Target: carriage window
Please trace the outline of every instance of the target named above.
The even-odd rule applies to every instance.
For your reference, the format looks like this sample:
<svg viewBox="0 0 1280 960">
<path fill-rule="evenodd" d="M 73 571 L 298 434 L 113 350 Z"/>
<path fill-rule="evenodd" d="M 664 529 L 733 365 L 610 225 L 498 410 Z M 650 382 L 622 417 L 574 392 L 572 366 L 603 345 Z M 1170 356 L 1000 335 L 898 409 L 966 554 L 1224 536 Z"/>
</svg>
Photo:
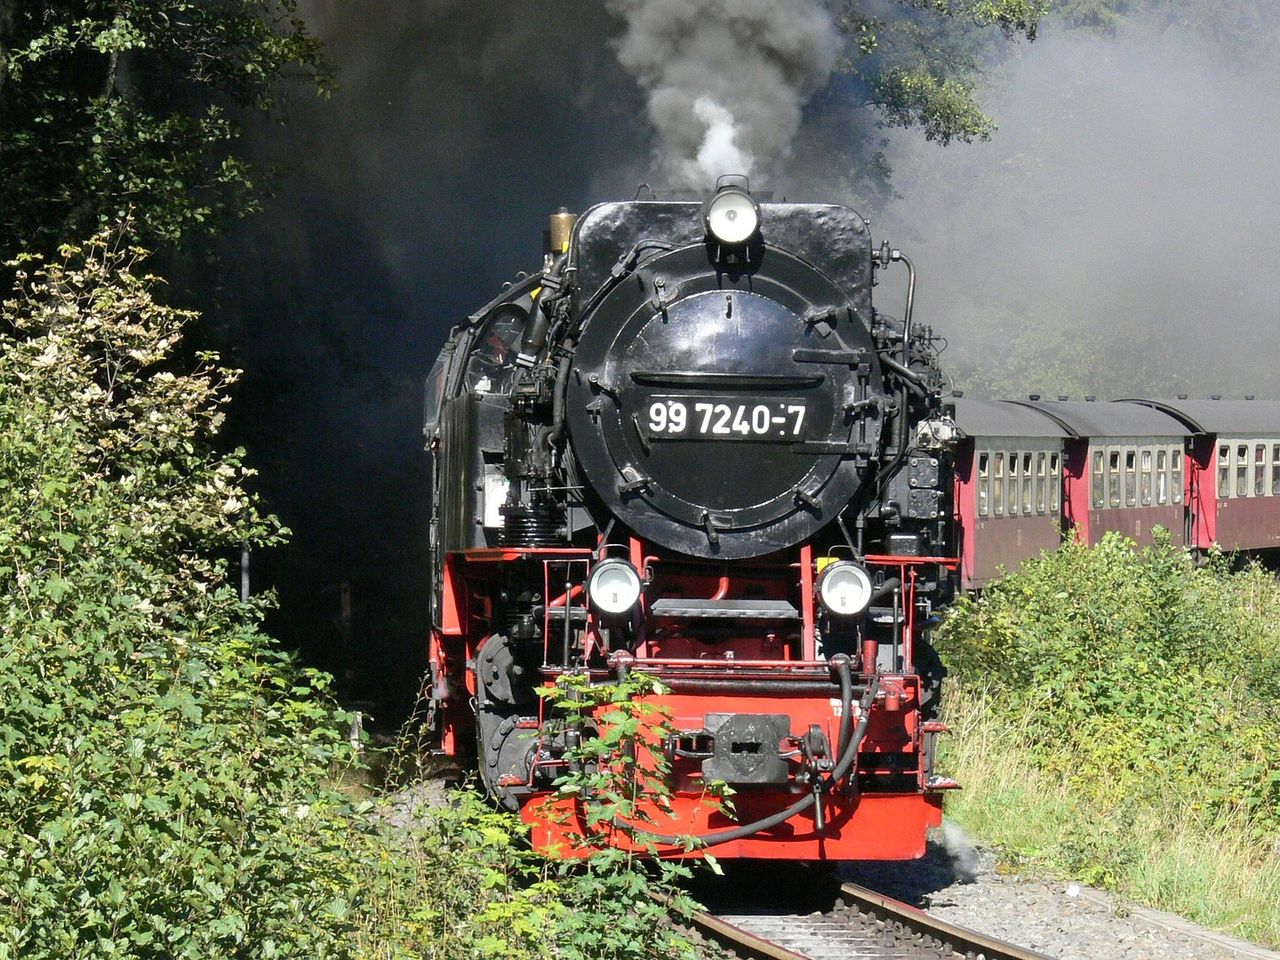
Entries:
<svg viewBox="0 0 1280 960">
<path fill-rule="evenodd" d="M 1218 451 L 1218 473 L 1217 494 L 1218 498 L 1225 498 L 1230 496 L 1229 484 L 1230 480 L 1230 446 L 1221 444 Z"/>
<path fill-rule="evenodd" d="M 1092 489 L 1092 504 L 1095 509 L 1099 509 L 1105 506 L 1105 495 L 1104 452 L 1100 450 L 1093 452 Z"/>
<path fill-rule="evenodd" d="M 1059 458 L 1059 453 L 1050 453 L 1049 480 L 1049 509 L 1051 513 L 1056 514 L 1059 508 L 1060 477 Z M 1276 468 L 1280 472 L 1280 465 Z"/>
<path fill-rule="evenodd" d="M 1029 453 L 1023 453 L 1022 466 L 1022 514 L 1031 516 L 1033 509 L 1032 486 L 1033 482 L 1032 463 L 1033 454 Z"/>
<path fill-rule="evenodd" d="M 1004 453 L 995 453 L 994 458 L 994 464 L 992 486 L 992 516 L 1001 516 L 1003 512 L 1004 492 Z"/>
<path fill-rule="evenodd" d="M 1248 446 L 1239 444 L 1236 449 L 1235 467 L 1236 471 L 1235 496 L 1242 497 L 1247 496 L 1248 452 Z"/>
<path fill-rule="evenodd" d="M 1152 504 L 1153 487 L 1152 466 L 1152 451 L 1145 449 L 1140 452 L 1140 499 L 1143 506 Z"/>
<path fill-rule="evenodd" d="M 1127 450 L 1125 454 L 1125 501 L 1127 506 L 1134 506 L 1137 501 L 1136 450 Z"/>
<path fill-rule="evenodd" d="M 1254 466 L 1254 496 L 1263 496 L 1266 491 L 1265 484 L 1266 462 L 1266 452 L 1264 444 L 1257 444 L 1255 447 Z"/>
<path fill-rule="evenodd" d="M 1162 505 L 1168 502 L 1169 483 L 1168 472 L 1168 450 L 1158 450 L 1156 454 L 1155 478 L 1156 490 L 1156 503 Z"/>
<path fill-rule="evenodd" d="M 1008 481 L 1006 501 L 1006 516 L 1017 516 L 1019 512 L 1020 484 L 1019 477 L 1019 469 L 1020 457 L 1018 453 L 1012 451 L 1008 456 Z"/>
<path fill-rule="evenodd" d="M 1183 451 L 1176 449 L 1171 452 L 1171 469 L 1170 484 L 1171 502 L 1175 504 L 1181 503 L 1183 498 Z"/>
<path fill-rule="evenodd" d="M 977 502 L 978 517 L 988 517 L 990 506 L 990 455 L 986 452 L 979 454 L 978 467 Z"/>
<path fill-rule="evenodd" d="M 1120 507 L 1121 500 L 1120 451 L 1109 451 L 1108 460 L 1108 503 L 1110 507 Z"/>
<path fill-rule="evenodd" d="M 1041 452 L 1037 454 L 1036 469 L 1036 491 L 1035 500 L 1037 514 L 1044 514 L 1046 510 L 1046 465 L 1047 457 L 1046 453 Z"/>
<path fill-rule="evenodd" d="M 1272 446 L 1272 468 L 1271 491 L 1272 495 L 1280 495 L 1280 444 L 1276 444 Z"/>
</svg>

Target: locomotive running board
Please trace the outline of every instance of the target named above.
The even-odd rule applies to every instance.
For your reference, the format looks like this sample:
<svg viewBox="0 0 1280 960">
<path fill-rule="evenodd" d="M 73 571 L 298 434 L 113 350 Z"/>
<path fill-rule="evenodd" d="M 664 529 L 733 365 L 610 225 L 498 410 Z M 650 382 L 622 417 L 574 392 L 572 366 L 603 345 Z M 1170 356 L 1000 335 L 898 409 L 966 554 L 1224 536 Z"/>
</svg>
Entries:
<svg viewBox="0 0 1280 960">
<path fill-rule="evenodd" d="M 787 600 L 733 599 L 712 600 L 702 599 L 675 599 L 665 598 L 655 601 L 649 608 L 649 613 L 654 617 L 682 617 L 700 619 L 718 618 L 725 619 L 747 619 L 800 620 L 800 612 Z"/>
</svg>

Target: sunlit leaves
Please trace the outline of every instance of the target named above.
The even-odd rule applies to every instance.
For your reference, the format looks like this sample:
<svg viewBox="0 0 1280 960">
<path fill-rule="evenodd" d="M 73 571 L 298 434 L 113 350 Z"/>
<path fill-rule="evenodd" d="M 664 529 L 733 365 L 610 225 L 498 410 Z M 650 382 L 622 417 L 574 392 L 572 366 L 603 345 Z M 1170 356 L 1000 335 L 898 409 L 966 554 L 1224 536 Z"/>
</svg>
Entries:
<svg viewBox="0 0 1280 960">
<path fill-rule="evenodd" d="M 539 690 L 556 707 L 555 731 L 577 731 L 580 741 L 565 753 L 570 766 L 556 784 L 560 798 L 571 800 L 585 825 L 584 832 L 569 831 L 585 859 L 560 861 L 560 876 L 575 909 L 561 920 L 559 942 L 567 946 L 565 956 L 577 960 L 600 957 L 634 960 L 651 956 L 694 957 L 694 947 L 667 924 L 668 913 L 691 907 L 677 886 L 691 872 L 681 861 L 658 859 L 659 845 L 646 839 L 645 827 L 662 834 L 670 812 L 669 766 L 660 744 L 670 731 L 667 712 L 654 698 L 668 692 L 658 679 L 637 672 L 611 683 L 593 683 L 586 675 L 562 674 L 553 686 Z M 649 855 L 639 858 L 627 848 L 631 840 Z M 655 902 L 655 892 L 669 898 L 670 907 Z"/>
<path fill-rule="evenodd" d="M 993 53 L 992 39 L 984 34 L 990 27 L 998 30 L 998 36 L 1007 39 L 1022 35 L 1032 40 L 1050 5 L 1048 0 L 900 0 L 896 5 L 848 3 L 836 22 L 849 41 L 841 68 L 860 82 L 866 103 L 876 109 L 885 124 L 892 126 L 921 126 L 929 139 L 945 144 L 953 140 L 969 141 L 988 138 L 996 125 L 980 108 L 974 85 Z"/>
<path fill-rule="evenodd" d="M 261 604 L 244 604 L 228 586 L 220 550 L 236 543 L 275 543 L 280 530 L 243 488 L 250 476 L 237 455 L 221 456 L 211 442 L 233 374 L 207 356 L 184 362 L 177 348 L 191 315 L 156 304 L 141 254 L 110 233 L 45 264 L 28 259 L 14 266 L 25 278 L 0 311 L 0 729 L 0 956 L 35 958 L 264 956 L 260 945 L 274 940 L 277 956 L 335 956 L 351 938 L 351 922 L 314 923 L 347 868 L 350 838 L 370 829 L 347 815 L 347 801 L 322 785 L 347 750 L 318 674 L 300 671 L 256 629 Z"/>
</svg>

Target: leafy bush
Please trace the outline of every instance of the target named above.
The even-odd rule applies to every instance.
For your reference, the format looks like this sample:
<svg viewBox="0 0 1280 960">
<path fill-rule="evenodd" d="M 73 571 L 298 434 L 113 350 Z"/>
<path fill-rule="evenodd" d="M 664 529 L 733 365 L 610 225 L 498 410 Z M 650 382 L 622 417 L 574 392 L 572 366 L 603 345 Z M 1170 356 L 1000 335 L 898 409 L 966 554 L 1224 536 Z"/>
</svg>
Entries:
<svg viewBox="0 0 1280 960">
<path fill-rule="evenodd" d="M 226 556 L 233 547 L 275 545 L 285 533 L 247 491 L 243 452 L 220 453 L 213 444 L 233 375 L 207 353 L 184 361 L 180 336 L 193 315 L 155 301 L 156 279 L 140 272 L 144 254 L 105 234 L 49 263 L 27 258 L 12 265 L 19 283 L 0 316 L 0 958 L 311 958 L 657 957 L 670 941 L 652 927 L 662 910 L 647 906 L 643 931 L 627 916 L 647 893 L 640 871 L 557 872 L 529 852 L 519 818 L 488 810 L 466 792 L 397 826 L 404 810 L 353 802 L 336 787 L 353 762 L 322 674 L 300 668 L 259 631 L 263 601 L 243 602 L 227 584 Z"/>
<path fill-rule="evenodd" d="M 1280 719 L 1275 700 L 1280 669 L 1280 590 L 1271 574 L 1254 566 L 1234 574 L 1222 556 L 1200 566 L 1165 538 L 1141 552 L 1120 536 L 1109 536 L 1094 549 L 1072 543 L 1027 563 L 974 600 L 961 601 L 949 616 L 939 645 L 968 697 L 989 689 L 992 709 L 1027 718 L 1019 737 L 1040 769 L 1062 775 L 1090 803 L 1119 811 L 1179 796 L 1189 812 L 1246 817 L 1260 833 L 1280 829 L 1280 765 L 1272 747 L 1280 738 Z"/>
<path fill-rule="evenodd" d="M 1172 792 L 1118 809 L 1099 807 L 1089 791 L 1039 767 L 1025 741 L 1030 715 L 1011 713 L 1006 705 L 978 695 L 953 696 L 948 700 L 948 720 L 956 734 L 946 740 L 941 760 L 966 788 L 948 797 L 947 817 L 970 834 L 999 848 L 1004 864 L 1022 870 L 1047 871 L 1117 891 L 1126 899 L 1178 914 L 1203 924 L 1274 947 L 1280 944 L 1280 868 L 1272 841 L 1260 836 L 1244 817 L 1192 811 L 1180 795 Z"/>
<path fill-rule="evenodd" d="M 261 606 L 244 602 L 228 587 L 219 548 L 277 543 L 282 532 L 246 492 L 241 454 L 219 455 L 210 445 L 233 374 L 203 355 L 190 373 L 177 372 L 176 351 L 188 313 L 163 306 L 151 297 L 156 280 L 137 272 L 141 255 L 104 235 L 52 262 L 19 261 L 16 295 L 3 304 L 0 344 L 0 752 L 0 957 L 168 957 L 334 955 L 351 893 L 342 881 L 347 844 L 346 798 L 321 786 L 322 777 L 346 756 L 320 674 L 299 670 L 256 629 Z"/>
<path fill-rule="evenodd" d="M 577 850 L 561 852 L 579 858 L 559 860 L 557 873 L 572 898 L 574 910 L 563 919 L 557 940 L 563 957 L 573 960 L 601 957 L 634 960 L 646 957 L 693 958 L 697 954 L 691 943 L 666 922 L 668 909 L 653 896 L 659 893 L 675 912 L 687 914 L 694 906 L 678 885 L 692 874 L 683 861 L 658 858 L 659 846 L 646 831 L 665 833 L 657 813 L 676 816 L 670 809 L 669 766 L 660 744 L 670 730 L 668 713 L 644 698 L 669 692 L 657 679 L 636 671 L 615 683 L 592 683 L 586 674 L 561 674 L 553 686 L 538 689 L 556 706 L 561 731 L 581 734 L 581 739 L 565 753 L 570 765 L 556 783 L 556 800 L 569 801 L 573 813 L 567 836 Z M 555 804 L 544 802 L 544 816 L 570 816 L 555 813 Z M 640 848 L 638 854 L 629 848 L 625 834 Z M 683 848 L 690 851 L 696 843 L 691 837 Z M 703 858 L 714 867 L 715 859 L 706 853 Z"/>
<path fill-rule="evenodd" d="M 348 871 L 353 888 L 361 891 L 355 910 L 354 956 L 366 960 L 456 960 L 491 957 L 495 960 L 527 960 L 564 955 L 556 945 L 558 933 L 574 919 L 567 892 L 525 842 L 526 829 L 516 815 L 492 809 L 470 790 L 452 792 L 445 804 L 413 806 L 392 795 L 379 804 L 379 811 L 396 821 L 411 820 L 402 827 L 390 822 L 376 838 L 354 834 Z"/>
</svg>

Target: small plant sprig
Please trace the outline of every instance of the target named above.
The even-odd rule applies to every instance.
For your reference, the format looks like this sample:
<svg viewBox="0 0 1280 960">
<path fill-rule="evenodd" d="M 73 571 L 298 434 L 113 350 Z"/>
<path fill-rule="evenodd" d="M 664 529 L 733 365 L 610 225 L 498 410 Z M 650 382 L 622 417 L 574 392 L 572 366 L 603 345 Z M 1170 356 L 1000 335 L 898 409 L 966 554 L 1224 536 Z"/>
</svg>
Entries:
<svg viewBox="0 0 1280 960">
<path fill-rule="evenodd" d="M 656 844 L 628 825 L 654 825 L 662 812 L 674 819 L 670 804 L 669 765 L 661 746 L 671 731 L 668 712 L 650 698 L 669 692 L 656 678 L 638 672 L 610 683 L 592 683 L 586 674 L 561 674 L 554 684 L 539 689 L 557 714 L 556 729 L 568 734 L 567 772 L 555 782 L 558 800 L 572 799 L 583 831 L 570 834 L 581 857 L 558 861 L 557 870 L 574 878 L 569 887 L 581 899 L 564 919 L 566 928 L 560 942 L 568 958 L 606 957 L 629 960 L 655 956 L 695 958 L 699 951 L 669 922 L 672 914 L 687 917 L 697 906 L 680 885 L 693 874 L 686 860 L 663 859 Z M 616 844 L 621 832 L 627 832 L 628 843 Z M 683 850 L 692 850 L 696 840 L 689 838 Z M 714 858 L 704 855 L 704 861 L 716 869 Z"/>
</svg>

